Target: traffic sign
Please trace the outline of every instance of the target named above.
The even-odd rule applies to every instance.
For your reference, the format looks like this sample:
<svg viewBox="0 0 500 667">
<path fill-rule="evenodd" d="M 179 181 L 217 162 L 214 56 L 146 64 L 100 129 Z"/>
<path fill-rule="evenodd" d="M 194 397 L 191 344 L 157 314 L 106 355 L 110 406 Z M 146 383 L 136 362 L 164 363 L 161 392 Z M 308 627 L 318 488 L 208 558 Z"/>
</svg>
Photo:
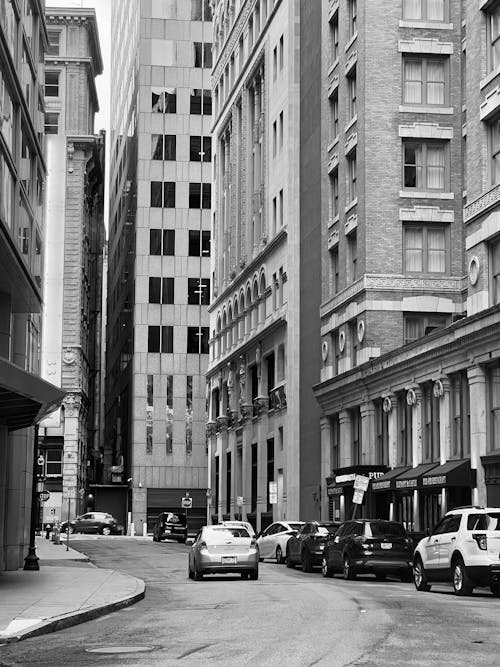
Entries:
<svg viewBox="0 0 500 667">
<path fill-rule="evenodd" d="M 277 482 L 273 481 L 269 481 L 269 503 L 272 504 L 277 504 L 278 500 Z"/>
<path fill-rule="evenodd" d="M 44 502 L 49 500 L 50 496 L 50 495 L 49 491 L 45 490 L 38 492 L 38 496 L 41 501 Z"/>
<path fill-rule="evenodd" d="M 353 499 L 353 503 L 356 504 L 362 504 L 363 500 L 364 492 L 361 490 L 355 490 L 354 492 Z"/>
<path fill-rule="evenodd" d="M 367 491 L 369 482 L 369 477 L 361 475 L 355 475 L 354 484 L 354 489 L 357 490 L 365 492 Z"/>
<path fill-rule="evenodd" d="M 243 496 L 237 496 L 237 503 L 236 501 L 237 506 L 242 507 L 244 503 L 244 499 Z"/>
<path fill-rule="evenodd" d="M 181 507 L 185 509 L 189 509 L 192 508 L 192 498 L 190 497 L 183 497 L 181 501 Z"/>
</svg>

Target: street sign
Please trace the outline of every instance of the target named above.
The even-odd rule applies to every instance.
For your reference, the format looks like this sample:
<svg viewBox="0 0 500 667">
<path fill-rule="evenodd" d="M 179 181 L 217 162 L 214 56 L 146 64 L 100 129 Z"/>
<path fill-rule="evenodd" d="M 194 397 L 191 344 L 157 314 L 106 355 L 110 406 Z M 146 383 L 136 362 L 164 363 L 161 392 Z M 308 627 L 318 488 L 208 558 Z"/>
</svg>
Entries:
<svg viewBox="0 0 500 667">
<path fill-rule="evenodd" d="M 45 490 L 38 492 L 38 496 L 41 501 L 44 502 L 49 500 L 50 496 L 50 495 L 49 491 Z"/>
<path fill-rule="evenodd" d="M 37 464 L 40 466 L 43 466 L 45 461 L 43 455 L 39 455 L 37 460 Z"/>
<path fill-rule="evenodd" d="M 361 490 L 355 490 L 354 492 L 353 499 L 353 503 L 356 504 L 362 504 L 363 500 L 364 492 Z"/>
<path fill-rule="evenodd" d="M 181 503 L 181 507 L 185 509 L 191 509 L 192 507 L 192 498 L 190 497 L 186 497 L 186 496 L 182 498 Z"/>
<path fill-rule="evenodd" d="M 278 482 L 270 481 L 269 484 L 269 503 L 272 504 L 277 504 L 278 500 L 277 483 Z"/>
<path fill-rule="evenodd" d="M 356 475 L 354 481 L 354 489 L 357 490 L 365 492 L 367 491 L 369 482 L 369 478 L 365 476 L 361 475 Z"/>
<path fill-rule="evenodd" d="M 242 507 L 244 503 L 244 499 L 243 496 L 237 496 L 237 506 Z"/>
</svg>

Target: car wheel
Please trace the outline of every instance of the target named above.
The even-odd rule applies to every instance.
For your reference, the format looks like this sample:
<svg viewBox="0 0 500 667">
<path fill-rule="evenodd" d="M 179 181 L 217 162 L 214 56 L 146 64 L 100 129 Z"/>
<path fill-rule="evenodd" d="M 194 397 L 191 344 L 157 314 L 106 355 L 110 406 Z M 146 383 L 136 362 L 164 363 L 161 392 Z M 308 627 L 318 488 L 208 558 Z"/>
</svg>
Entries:
<svg viewBox="0 0 500 667">
<path fill-rule="evenodd" d="M 250 580 L 258 580 L 259 573 L 257 568 L 255 569 L 250 571 Z"/>
<path fill-rule="evenodd" d="M 194 572 L 193 576 L 195 581 L 201 581 L 203 578 L 203 573 L 196 568 L 196 563 L 194 566 Z"/>
<path fill-rule="evenodd" d="M 462 596 L 466 596 L 471 594 L 474 588 L 473 583 L 466 571 L 465 565 L 462 559 L 460 558 L 453 562 L 455 563 L 452 566 L 452 575 L 453 587 L 456 594 Z"/>
<path fill-rule="evenodd" d="M 415 587 L 417 591 L 426 592 L 430 591 L 431 587 L 428 583 L 427 577 L 425 571 L 421 558 L 417 557 L 415 560 L 413 568 L 413 579 Z"/>
<path fill-rule="evenodd" d="M 69 528 L 69 534 L 74 534 L 74 529 L 71 525 Z M 68 527 L 66 527 L 61 531 L 66 534 L 68 531 Z"/>
<path fill-rule="evenodd" d="M 285 559 L 287 568 L 293 569 L 295 566 L 294 562 L 291 559 L 290 553 L 288 548 L 287 547 L 286 553 L 286 557 Z"/>
<path fill-rule="evenodd" d="M 282 550 L 280 546 L 278 545 L 276 549 L 276 560 L 278 564 L 282 564 L 284 561 Z"/>
<path fill-rule="evenodd" d="M 194 580 L 194 575 L 192 570 L 190 564 L 188 564 L 188 578 L 192 580 L 193 578 Z"/>
<path fill-rule="evenodd" d="M 354 580 L 356 576 L 355 572 L 354 572 L 349 560 L 349 558 L 346 554 L 344 557 L 343 568 L 343 575 L 345 580 Z"/>
<path fill-rule="evenodd" d="M 153 532 L 153 542 L 157 542 L 159 541 L 156 535 Z"/>
<path fill-rule="evenodd" d="M 307 573 L 312 572 L 312 566 L 310 556 L 307 550 L 303 550 L 301 558 L 302 567 L 302 571 Z"/>
<path fill-rule="evenodd" d="M 111 534 L 111 529 L 107 526 L 105 526 L 101 528 L 100 532 L 101 534 L 106 536 Z"/>
<path fill-rule="evenodd" d="M 500 584 L 491 584 L 490 588 L 492 595 L 496 597 L 500 597 Z"/>
<path fill-rule="evenodd" d="M 242 572 L 241 573 L 241 578 L 245 580 L 248 579 L 249 575 L 250 574 L 246 571 Z"/>
<path fill-rule="evenodd" d="M 328 566 L 328 562 L 326 556 L 323 556 L 321 566 L 322 576 L 326 578 L 332 578 L 334 575 L 333 570 Z"/>
</svg>

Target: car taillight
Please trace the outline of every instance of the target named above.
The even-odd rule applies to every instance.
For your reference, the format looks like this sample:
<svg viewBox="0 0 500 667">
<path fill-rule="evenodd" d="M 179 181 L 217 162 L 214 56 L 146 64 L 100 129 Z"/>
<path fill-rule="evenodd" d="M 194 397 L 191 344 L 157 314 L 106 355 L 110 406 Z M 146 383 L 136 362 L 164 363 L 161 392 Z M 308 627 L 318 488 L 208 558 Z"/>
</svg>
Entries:
<svg viewBox="0 0 500 667">
<path fill-rule="evenodd" d="M 487 536 L 484 534 L 473 534 L 473 537 L 477 544 L 480 550 L 487 550 Z"/>
<path fill-rule="evenodd" d="M 251 548 L 257 549 L 258 547 L 257 543 L 256 538 L 252 537 L 250 545 L 250 549 Z"/>
</svg>

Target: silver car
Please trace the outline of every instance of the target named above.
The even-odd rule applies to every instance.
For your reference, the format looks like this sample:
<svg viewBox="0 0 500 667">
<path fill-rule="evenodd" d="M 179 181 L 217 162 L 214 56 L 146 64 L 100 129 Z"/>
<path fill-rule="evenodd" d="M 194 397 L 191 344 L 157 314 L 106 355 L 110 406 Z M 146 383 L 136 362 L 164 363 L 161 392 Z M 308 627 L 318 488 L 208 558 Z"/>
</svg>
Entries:
<svg viewBox="0 0 500 667">
<path fill-rule="evenodd" d="M 246 528 L 215 525 L 202 527 L 190 549 L 188 559 L 188 575 L 190 579 L 201 580 L 205 574 L 213 574 L 240 573 L 242 578 L 258 579 L 259 553 L 255 538 L 251 536 Z"/>
</svg>

